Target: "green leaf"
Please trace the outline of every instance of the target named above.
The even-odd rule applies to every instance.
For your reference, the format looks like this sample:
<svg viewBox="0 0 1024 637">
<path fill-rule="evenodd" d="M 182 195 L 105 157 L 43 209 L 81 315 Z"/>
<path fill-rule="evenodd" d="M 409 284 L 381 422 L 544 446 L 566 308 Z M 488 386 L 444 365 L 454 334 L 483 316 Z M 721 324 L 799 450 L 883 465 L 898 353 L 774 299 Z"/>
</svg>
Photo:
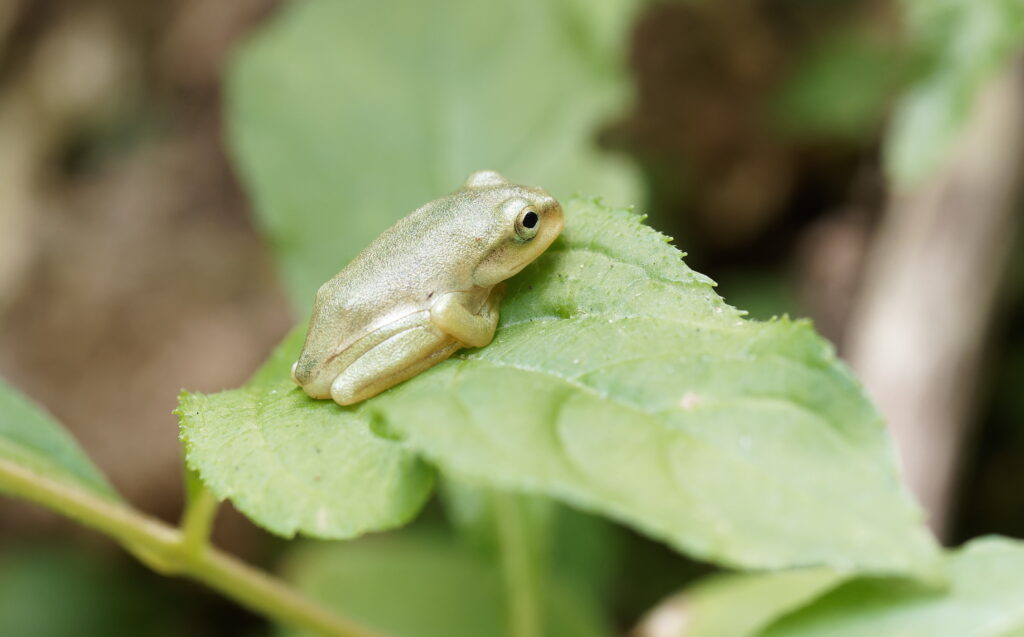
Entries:
<svg viewBox="0 0 1024 637">
<path fill-rule="evenodd" d="M 505 634 L 501 576 L 493 563 L 455 543 L 431 536 L 403 534 L 342 545 L 305 546 L 294 554 L 286 572 L 307 594 L 357 621 L 394 637 L 475 637 Z M 598 637 L 611 634 L 596 609 L 582 601 L 571 588 L 551 581 L 546 588 L 545 606 L 546 629 L 542 634 L 554 637 Z"/>
<path fill-rule="evenodd" d="M 922 568 L 934 556 L 934 545 L 899 482 L 882 421 L 849 372 L 806 321 L 749 322 L 715 295 L 710 280 L 686 267 L 665 237 L 641 225 L 639 216 L 590 202 L 569 202 L 566 233 L 543 257 L 511 282 L 499 332 L 491 346 L 475 350 L 381 396 L 373 405 L 403 440 L 453 476 L 502 489 L 544 493 L 628 523 L 696 557 L 734 566 L 765 568 L 820 563 L 846 568 L 904 571 Z"/>
<path fill-rule="evenodd" d="M 898 184 L 911 184 L 926 177 L 936 169 L 964 123 L 980 91 L 991 77 L 1005 67 L 1013 55 L 1021 50 L 1024 42 L 1024 3 L 1017 0 L 903 0 L 914 47 L 927 65 L 927 70 L 908 90 L 897 106 L 885 145 L 885 164 L 890 177 Z"/>
<path fill-rule="evenodd" d="M 485 487 L 546 495 L 629 524 L 695 557 L 738 567 L 768 568 L 814 564 L 886 572 L 920 571 L 934 558 L 935 545 L 896 475 L 891 446 L 880 418 L 851 374 L 807 322 L 784 319 L 763 323 L 748 321 L 715 294 L 710 280 L 686 267 L 667 238 L 642 225 L 639 215 L 575 199 L 566 204 L 567 230 L 548 252 L 511 281 L 497 336 L 489 347 L 468 351 L 351 410 L 309 399 L 292 387 L 282 364 L 276 384 L 195 399 L 184 407 L 183 429 L 191 460 L 216 492 L 240 503 L 264 499 L 326 511 L 330 520 L 357 515 L 361 507 L 388 507 L 385 493 L 367 494 L 381 479 L 362 476 L 382 463 L 354 466 L 350 444 L 324 448 L 319 440 L 357 429 L 363 443 L 394 453 L 420 453 L 450 476 Z M 270 529 L 282 529 L 270 508 L 240 507 Z M 265 440 L 287 439 L 287 461 L 273 461 Z M 304 485 L 313 471 L 332 486 L 312 492 Z M 223 485 L 240 462 L 253 467 Z M 276 466 L 289 467 L 286 484 Z M 404 474 L 393 462 L 394 481 Z"/>
<path fill-rule="evenodd" d="M 602 192 L 619 203 L 635 201 L 637 190 L 633 167 L 626 160 L 597 153 L 592 138 L 599 121 L 613 114 L 624 100 L 626 83 L 622 73 L 610 64 L 608 48 L 623 37 L 630 0 L 602 0 L 595 11 L 579 0 L 520 0 L 423 2 L 416 0 L 388 2 L 316 0 L 292 4 L 238 54 L 228 79 L 228 125 L 236 162 L 255 202 L 258 216 L 279 257 L 287 285 L 298 308 L 305 312 L 316 288 L 397 218 L 459 185 L 471 171 L 484 168 L 498 169 L 517 182 L 541 185 L 559 198 L 581 191 Z"/>
<path fill-rule="evenodd" d="M 508 515 L 502 516 L 495 499 L 509 496 L 484 488 L 476 488 L 448 479 L 441 483 L 441 496 L 448 518 L 464 541 L 484 554 L 499 557 L 503 534 L 498 526 L 505 522 L 520 525 L 527 531 L 529 543 L 535 548 L 533 557 L 540 565 L 538 570 L 558 574 L 566 583 L 571 581 L 576 591 L 584 591 L 593 599 L 606 599 L 613 583 L 619 555 L 613 525 L 601 518 L 583 513 L 544 497 L 520 495 L 515 498 L 520 502 L 519 515 L 510 520 Z"/>
<path fill-rule="evenodd" d="M 284 380 L 303 338 L 298 330 L 289 336 L 245 387 L 211 396 L 182 392 L 178 411 L 187 462 L 219 499 L 230 499 L 241 512 L 268 530 L 289 537 L 300 531 L 310 536 L 339 539 L 403 524 L 420 510 L 433 487 L 433 472 L 410 451 L 372 433 L 373 415 L 365 409 L 341 410 L 334 403 L 311 400 Z"/>
<path fill-rule="evenodd" d="M 892 60 L 897 59 L 893 44 L 876 33 L 862 27 L 828 34 L 823 40 L 801 55 L 790 76 L 781 86 L 772 109 L 775 118 L 786 131 L 797 136 L 821 136 L 856 142 L 873 137 L 904 69 Z"/>
<path fill-rule="evenodd" d="M 54 544 L 22 543 L 8 544 L 0 554 L 0 632 L 4 636 L 56 637 L 131 637 L 182 634 L 195 626 L 196 613 L 184 613 L 173 604 L 196 599 L 179 595 L 169 600 L 168 590 L 162 590 L 143 578 L 135 568 L 126 568 L 107 553 L 83 550 L 82 543 L 64 540 Z"/>
<path fill-rule="evenodd" d="M 28 399 L 0 380 L 0 461 L 43 478 L 90 491 L 94 494 L 113 499 L 118 497 L 101 473 L 91 462 L 71 436 L 40 407 L 31 403 Z"/>
<path fill-rule="evenodd" d="M 951 586 L 945 591 L 929 591 L 902 581 L 879 579 L 861 579 L 844 584 L 812 604 L 784 618 L 764 633 L 765 637 L 898 637 L 909 635 L 935 637 L 1008 637 L 1024 632 L 1024 543 L 994 536 L 973 540 L 964 547 L 949 554 L 944 562 Z"/>
<path fill-rule="evenodd" d="M 451 480 L 445 480 L 440 489 L 448 519 L 468 544 L 485 552 L 493 553 L 498 551 L 501 533 L 497 528 L 500 523 L 500 516 L 496 511 L 498 501 L 510 496 L 489 489 L 473 487 Z M 519 513 L 517 523 L 523 526 L 536 553 L 543 555 L 547 553 L 549 547 L 543 546 L 551 535 L 561 513 L 557 504 L 549 499 L 537 496 L 517 496 Z"/>
<path fill-rule="evenodd" d="M 755 637 L 781 617 L 812 602 L 835 587 L 848 577 L 825 567 L 748 575 L 720 575 L 709 577 L 668 602 L 675 613 L 682 613 L 686 630 L 677 637 Z"/>
</svg>

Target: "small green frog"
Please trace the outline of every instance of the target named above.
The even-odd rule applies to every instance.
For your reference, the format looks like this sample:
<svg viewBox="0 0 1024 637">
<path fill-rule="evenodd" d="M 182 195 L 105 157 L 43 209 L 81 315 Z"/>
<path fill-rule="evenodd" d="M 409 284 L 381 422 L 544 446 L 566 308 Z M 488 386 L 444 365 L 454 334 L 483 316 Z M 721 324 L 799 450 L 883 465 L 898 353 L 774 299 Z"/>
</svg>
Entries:
<svg viewBox="0 0 1024 637">
<path fill-rule="evenodd" d="M 496 328 L 505 281 L 539 256 L 559 236 L 564 224 L 561 205 L 542 189 L 513 184 L 495 171 L 473 172 L 459 189 L 421 207 L 386 230 L 341 271 L 318 289 L 303 351 L 292 369 L 292 379 L 312 398 L 330 398 L 345 406 L 367 399 L 445 360 L 459 348 L 485 346 L 491 342 Z"/>
</svg>

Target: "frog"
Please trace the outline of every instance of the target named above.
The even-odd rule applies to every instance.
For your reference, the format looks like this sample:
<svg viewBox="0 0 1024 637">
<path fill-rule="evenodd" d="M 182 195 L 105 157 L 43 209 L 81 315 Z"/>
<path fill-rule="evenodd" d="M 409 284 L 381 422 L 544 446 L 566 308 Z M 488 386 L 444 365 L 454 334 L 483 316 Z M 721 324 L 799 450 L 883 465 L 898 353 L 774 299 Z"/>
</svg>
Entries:
<svg viewBox="0 0 1024 637">
<path fill-rule="evenodd" d="M 498 324 L 500 305 L 509 279 L 538 258 L 562 232 L 565 217 L 560 203 L 543 189 L 513 183 L 495 170 L 481 170 L 471 173 L 459 188 L 418 208 L 383 232 L 347 265 L 317 290 L 303 348 L 291 371 L 292 381 L 313 399 L 332 399 L 341 406 L 353 405 L 374 396 L 446 360 L 459 349 L 484 347 L 492 341 Z"/>
</svg>

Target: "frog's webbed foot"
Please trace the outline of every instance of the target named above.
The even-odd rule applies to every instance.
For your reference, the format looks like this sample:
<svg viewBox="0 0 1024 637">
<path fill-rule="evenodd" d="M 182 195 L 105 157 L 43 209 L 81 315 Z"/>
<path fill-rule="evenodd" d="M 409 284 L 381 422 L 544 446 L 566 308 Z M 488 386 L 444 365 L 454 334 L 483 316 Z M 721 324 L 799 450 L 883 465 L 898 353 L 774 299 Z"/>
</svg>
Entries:
<svg viewBox="0 0 1024 637">
<path fill-rule="evenodd" d="M 466 346 L 473 347 L 482 347 L 490 343 L 493 338 L 499 318 L 499 306 L 505 290 L 504 283 L 494 287 L 478 313 L 474 313 L 466 307 L 463 294 L 451 293 L 441 297 L 430 307 L 430 320 L 436 327 Z"/>
</svg>

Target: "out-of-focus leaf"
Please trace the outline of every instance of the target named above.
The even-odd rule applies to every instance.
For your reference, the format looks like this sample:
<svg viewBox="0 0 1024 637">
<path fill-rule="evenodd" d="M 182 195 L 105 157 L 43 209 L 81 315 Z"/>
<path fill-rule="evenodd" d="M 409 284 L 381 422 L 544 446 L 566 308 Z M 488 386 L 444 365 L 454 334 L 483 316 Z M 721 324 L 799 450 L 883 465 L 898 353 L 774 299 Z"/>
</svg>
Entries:
<svg viewBox="0 0 1024 637">
<path fill-rule="evenodd" d="M 520 507 L 526 527 L 530 533 L 529 542 L 536 547 L 536 556 L 540 563 L 539 570 L 557 574 L 566 582 L 573 582 L 574 589 L 587 591 L 590 599 L 603 599 L 608 593 L 617 564 L 617 544 L 612 525 L 604 519 L 580 512 L 545 497 L 520 495 Z M 493 491 L 485 488 L 478 488 L 448 479 L 444 481 L 440 490 L 449 519 L 468 544 L 488 555 L 494 555 L 500 550 L 499 517 L 494 510 Z"/>
<path fill-rule="evenodd" d="M 0 460 L 47 479 L 84 489 L 106 498 L 117 498 L 115 492 L 100 472 L 91 462 L 71 436 L 43 410 L 8 385 L 0 381 Z"/>
<path fill-rule="evenodd" d="M 476 487 L 446 479 L 441 490 L 446 511 L 449 519 L 461 533 L 468 543 L 489 553 L 498 550 L 499 534 L 495 527 L 498 522 L 494 510 L 494 496 L 504 497 L 490 489 Z M 538 545 L 538 553 L 546 553 L 548 547 L 539 547 L 550 534 L 551 529 L 557 522 L 557 504 L 546 498 L 538 496 L 520 496 L 519 508 L 523 518 L 524 526 L 529 529 L 531 543 Z"/>
<path fill-rule="evenodd" d="M 0 554 L 0 635 L 12 637 L 130 637 L 170 635 L 183 626 L 167 626 L 169 612 L 161 613 L 162 604 L 168 599 L 158 597 L 158 591 L 141 588 L 129 575 L 105 560 L 67 546 L 33 544 L 10 547 Z"/>
<path fill-rule="evenodd" d="M 350 410 L 307 398 L 290 384 L 285 367 L 254 389 L 185 399 L 183 429 L 191 461 L 218 495 L 232 497 L 245 512 L 272 530 L 317 529 L 315 521 L 284 525 L 271 520 L 297 501 L 331 520 L 360 519 L 359 506 L 407 511 L 409 490 L 385 494 L 373 471 L 390 471 L 389 488 L 420 467 L 404 452 L 421 454 L 447 474 L 489 488 L 547 495 L 624 522 L 695 557 L 729 565 L 761 568 L 823 563 L 846 569 L 892 572 L 923 571 L 935 555 L 935 546 L 896 474 L 890 445 L 880 418 L 853 377 L 808 323 L 783 320 L 761 323 L 748 321 L 715 294 L 710 280 L 686 267 L 667 238 L 642 225 L 638 215 L 579 200 L 566 203 L 567 230 L 545 255 L 511 281 L 494 343 L 450 360 Z M 322 440 L 345 440 L 352 428 L 373 453 L 354 453 L 352 441 L 326 448 Z M 308 488 L 314 472 L 329 487 Z M 395 456 L 388 464 L 376 453 L 382 449 Z M 400 508 L 387 500 L 401 496 Z"/>
<path fill-rule="evenodd" d="M 451 542 L 436 538 L 404 534 L 341 545 L 305 546 L 295 554 L 287 571 L 291 577 L 307 594 L 357 621 L 394 637 L 475 637 L 505 634 L 502 580 L 492 562 Z M 552 580 L 546 588 L 546 629 L 543 634 L 553 637 L 598 637 L 611 634 L 597 609 L 584 602 L 571 588 Z"/>
<path fill-rule="evenodd" d="M 782 86 L 774 110 L 781 125 L 790 133 L 799 136 L 821 136 L 860 139 L 871 136 L 874 129 L 880 124 L 889 100 L 903 72 L 894 46 L 875 34 L 864 31 L 852 31 L 832 35 L 802 56 L 788 81 Z"/>
<path fill-rule="evenodd" d="M 1024 546 L 1021 542 L 995 537 L 986 537 L 971 542 L 946 557 L 946 570 L 950 583 L 947 591 L 928 591 L 899 580 L 861 579 L 844 584 L 815 602 L 785 617 L 764 633 L 765 637 L 893 637 L 914 636 L 943 637 L 1007 637 L 1021 634 L 1024 629 Z"/>
<path fill-rule="evenodd" d="M 372 416 L 363 409 L 341 410 L 334 403 L 310 400 L 287 381 L 290 366 L 302 342 L 303 333 L 296 331 L 287 338 L 245 387 L 212 395 L 182 393 L 178 410 L 187 461 L 219 499 L 228 499 L 254 522 L 273 532 L 289 537 L 299 532 L 315 537 L 346 538 L 403 524 L 418 512 L 433 488 L 433 472 L 410 451 L 371 432 Z"/>
<path fill-rule="evenodd" d="M 566 506 L 559 506 L 550 539 L 550 568 L 577 591 L 604 605 L 609 604 L 623 558 L 621 546 L 624 532 L 605 519 L 592 514 L 587 514 Z"/>
<path fill-rule="evenodd" d="M 686 627 L 677 637 L 754 637 L 782 616 L 807 604 L 832 589 L 846 578 L 835 571 L 823 568 L 813 568 L 762 574 L 713 576 L 699 583 L 669 602 L 673 611 L 685 617 L 680 623 Z"/>
<path fill-rule="evenodd" d="M 580 1 L 517 0 L 428 2 L 401 0 L 394 2 L 314 0 L 291 5 L 239 53 L 228 81 L 230 139 L 234 154 L 297 305 L 305 313 L 316 288 L 398 217 L 458 186 L 473 169 L 496 168 L 515 181 L 544 187 L 559 198 L 578 192 L 601 192 L 618 203 L 634 202 L 637 190 L 631 163 L 596 152 L 592 138 L 597 124 L 620 108 L 626 84 L 621 73 L 607 59 L 609 43 L 623 36 L 627 24 L 618 24 L 634 1 L 603 0 L 592 15 Z"/>
<path fill-rule="evenodd" d="M 910 636 L 947 637 L 1007 637 L 1024 634 L 1024 545 L 1019 541 L 987 536 L 949 553 L 944 559 L 948 588 L 927 588 L 902 580 L 871 578 L 853 579 L 822 568 L 786 572 L 719 576 L 698 584 L 683 594 L 681 607 L 686 615 L 686 629 L 678 637 L 899 637 Z"/>
<path fill-rule="evenodd" d="M 898 184 L 909 184 L 924 178 L 934 171 L 965 121 L 981 88 L 997 72 L 1024 46 L 1024 4 L 1019 0 L 904 0 L 911 38 L 911 44 L 926 61 L 927 71 L 910 87 L 897 106 L 885 145 L 885 164 L 890 177 Z"/>
<path fill-rule="evenodd" d="M 728 290 L 728 296 L 723 299 L 735 307 L 743 307 L 747 317 L 759 320 L 768 320 L 799 307 L 792 281 L 783 267 L 778 268 L 763 268 L 754 272 L 749 268 L 722 271 L 716 278 L 723 290 Z"/>
</svg>

